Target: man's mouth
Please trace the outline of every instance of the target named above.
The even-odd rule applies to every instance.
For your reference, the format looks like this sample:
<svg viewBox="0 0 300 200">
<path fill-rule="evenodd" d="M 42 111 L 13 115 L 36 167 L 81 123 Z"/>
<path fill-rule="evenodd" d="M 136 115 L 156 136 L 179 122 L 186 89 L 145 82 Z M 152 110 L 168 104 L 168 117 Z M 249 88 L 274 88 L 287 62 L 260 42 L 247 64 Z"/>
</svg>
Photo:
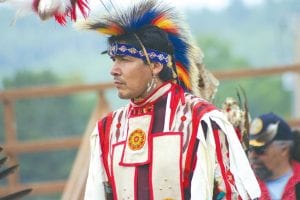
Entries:
<svg viewBox="0 0 300 200">
<path fill-rule="evenodd" d="M 252 163 L 251 165 L 253 169 L 258 169 L 262 167 L 262 165 L 258 163 Z"/>
<path fill-rule="evenodd" d="M 122 86 L 123 85 L 125 84 L 121 81 L 119 80 L 114 80 L 114 84 L 116 88 L 118 88 Z"/>
</svg>

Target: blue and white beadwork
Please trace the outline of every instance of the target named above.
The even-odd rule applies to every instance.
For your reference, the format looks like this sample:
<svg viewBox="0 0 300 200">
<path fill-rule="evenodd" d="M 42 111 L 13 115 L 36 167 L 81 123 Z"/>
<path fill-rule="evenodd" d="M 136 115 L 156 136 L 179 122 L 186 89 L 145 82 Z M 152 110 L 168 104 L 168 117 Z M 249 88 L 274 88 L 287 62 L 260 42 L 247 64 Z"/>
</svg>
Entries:
<svg viewBox="0 0 300 200">
<path fill-rule="evenodd" d="M 145 56 L 143 51 L 138 49 L 135 47 L 131 45 L 122 43 L 114 43 L 109 47 L 108 51 L 108 55 L 112 57 L 117 56 L 115 55 L 122 56 L 130 56 L 146 60 L 146 56 Z M 148 56 L 151 62 L 157 62 L 163 64 L 163 65 L 167 65 L 169 60 L 168 58 L 168 54 L 154 50 L 150 49 L 146 49 Z"/>
</svg>

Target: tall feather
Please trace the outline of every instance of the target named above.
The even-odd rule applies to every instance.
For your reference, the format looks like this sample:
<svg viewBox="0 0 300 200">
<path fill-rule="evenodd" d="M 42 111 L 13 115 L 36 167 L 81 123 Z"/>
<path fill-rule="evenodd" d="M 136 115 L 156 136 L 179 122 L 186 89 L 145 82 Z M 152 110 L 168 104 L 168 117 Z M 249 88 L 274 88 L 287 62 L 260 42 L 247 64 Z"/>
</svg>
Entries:
<svg viewBox="0 0 300 200">
<path fill-rule="evenodd" d="M 250 123 L 250 115 L 249 111 L 248 102 L 247 96 L 245 91 L 244 88 L 240 87 L 241 90 L 244 97 L 244 102 L 243 106 L 244 110 L 244 120 L 245 118 L 244 124 L 244 128 L 245 132 L 243 136 L 243 143 L 245 146 L 246 150 L 250 149 L 249 148 L 249 139 Z"/>
</svg>

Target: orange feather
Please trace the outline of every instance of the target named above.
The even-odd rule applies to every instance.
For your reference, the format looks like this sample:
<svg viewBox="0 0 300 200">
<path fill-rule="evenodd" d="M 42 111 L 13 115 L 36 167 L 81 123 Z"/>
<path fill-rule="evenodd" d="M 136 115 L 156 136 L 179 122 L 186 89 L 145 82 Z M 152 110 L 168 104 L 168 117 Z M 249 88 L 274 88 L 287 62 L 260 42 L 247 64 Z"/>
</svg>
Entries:
<svg viewBox="0 0 300 200">
<path fill-rule="evenodd" d="M 191 87 L 191 84 L 189 74 L 186 70 L 181 63 L 177 62 L 176 63 L 176 69 L 178 74 L 178 78 L 181 79 L 186 86 L 188 90 L 189 89 L 190 91 Z"/>
</svg>

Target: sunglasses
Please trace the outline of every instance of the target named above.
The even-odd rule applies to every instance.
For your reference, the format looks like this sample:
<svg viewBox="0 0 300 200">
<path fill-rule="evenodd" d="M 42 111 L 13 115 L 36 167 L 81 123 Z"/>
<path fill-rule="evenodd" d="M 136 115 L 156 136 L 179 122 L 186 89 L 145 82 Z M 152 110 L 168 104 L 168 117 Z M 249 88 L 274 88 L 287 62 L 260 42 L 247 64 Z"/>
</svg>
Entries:
<svg viewBox="0 0 300 200">
<path fill-rule="evenodd" d="M 272 140 L 268 142 L 263 146 L 261 147 L 250 146 L 252 145 L 249 146 L 248 152 L 253 152 L 257 155 L 263 155 L 266 151 L 269 146 L 273 143 L 273 140 Z"/>
<path fill-rule="evenodd" d="M 257 155 L 263 155 L 266 151 L 267 147 L 266 146 L 264 147 L 249 147 L 248 152 L 253 152 Z"/>
</svg>

